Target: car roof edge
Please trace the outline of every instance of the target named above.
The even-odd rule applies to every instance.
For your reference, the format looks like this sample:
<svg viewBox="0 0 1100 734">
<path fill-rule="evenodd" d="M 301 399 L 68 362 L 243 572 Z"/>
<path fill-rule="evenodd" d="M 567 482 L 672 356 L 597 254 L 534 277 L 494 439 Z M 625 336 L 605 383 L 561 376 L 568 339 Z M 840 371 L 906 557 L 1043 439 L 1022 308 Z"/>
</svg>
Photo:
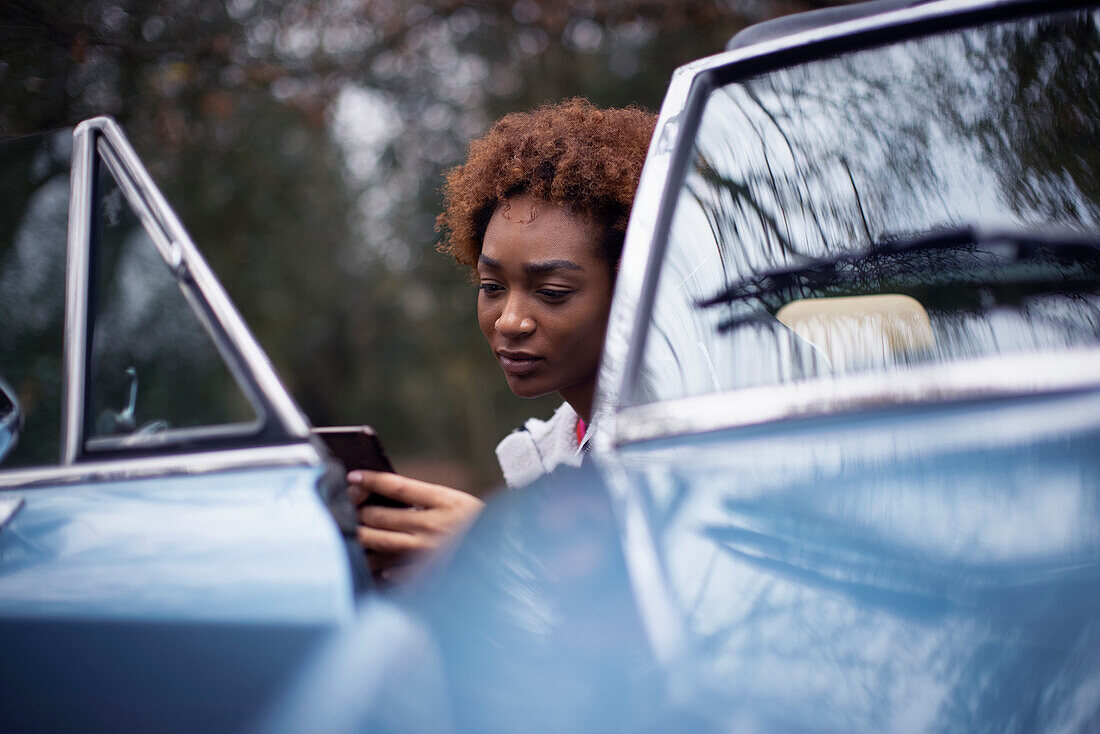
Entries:
<svg viewBox="0 0 1100 734">
<path fill-rule="evenodd" d="M 779 17 L 749 26 L 736 33 L 726 45 L 726 51 L 730 51 L 814 29 L 928 3 L 935 0 L 871 0 L 871 1 L 818 9 Z"/>
</svg>

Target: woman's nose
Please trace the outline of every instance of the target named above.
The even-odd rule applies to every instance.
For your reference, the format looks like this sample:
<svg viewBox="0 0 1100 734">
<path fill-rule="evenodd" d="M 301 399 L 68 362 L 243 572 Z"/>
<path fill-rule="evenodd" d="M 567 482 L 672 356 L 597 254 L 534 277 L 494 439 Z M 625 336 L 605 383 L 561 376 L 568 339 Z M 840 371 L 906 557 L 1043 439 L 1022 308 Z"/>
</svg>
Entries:
<svg viewBox="0 0 1100 734">
<path fill-rule="evenodd" d="M 521 299 L 514 297 L 508 297 L 498 318 L 495 325 L 498 332 L 505 337 L 514 338 L 527 335 L 534 331 L 536 323 L 524 307 Z"/>
</svg>

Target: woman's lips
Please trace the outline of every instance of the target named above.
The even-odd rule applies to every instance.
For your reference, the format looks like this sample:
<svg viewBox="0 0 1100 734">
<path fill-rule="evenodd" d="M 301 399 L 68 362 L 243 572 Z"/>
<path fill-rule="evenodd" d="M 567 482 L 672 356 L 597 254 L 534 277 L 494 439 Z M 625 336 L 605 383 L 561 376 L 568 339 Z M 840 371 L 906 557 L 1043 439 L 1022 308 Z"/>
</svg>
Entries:
<svg viewBox="0 0 1100 734">
<path fill-rule="evenodd" d="M 522 376 L 528 374 L 534 370 L 538 365 L 542 361 L 540 357 L 524 354 L 515 354 L 509 355 L 502 353 L 498 353 L 498 358 L 503 370 L 509 375 L 518 376 Z"/>
</svg>

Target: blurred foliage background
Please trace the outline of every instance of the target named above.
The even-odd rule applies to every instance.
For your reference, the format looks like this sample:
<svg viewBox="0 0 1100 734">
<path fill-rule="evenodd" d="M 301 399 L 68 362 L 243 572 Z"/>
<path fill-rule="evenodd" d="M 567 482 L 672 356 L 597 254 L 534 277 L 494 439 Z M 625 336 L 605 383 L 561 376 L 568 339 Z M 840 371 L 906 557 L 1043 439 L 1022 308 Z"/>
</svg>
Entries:
<svg viewBox="0 0 1100 734">
<path fill-rule="evenodd" d="M 307 414 L 317 426 L 369 422 L 378 429 L 401 471 L 481 491 L 500 482 L 492 447 L 531 414 L 545 418 L 559 402 L 555 396 L 525 402 L 511 395 L 475 324 L 474 290 L 459 267 L 434 251 L 441 172 L 461 160 L 468 142 L 504 113 L 580 94 L 603 106 L 635 104 L 656 111 L 675 67 L 720 50 L 743 26 L 782 14 L 838 4 L 846 0 L 489 0 L 485 2 L 366 0 L 6 0 L 0 6 L 0 136 L 7 138 L 71 125 L 92 115 L 109 114 L 117 118 Z"/>
</svg>

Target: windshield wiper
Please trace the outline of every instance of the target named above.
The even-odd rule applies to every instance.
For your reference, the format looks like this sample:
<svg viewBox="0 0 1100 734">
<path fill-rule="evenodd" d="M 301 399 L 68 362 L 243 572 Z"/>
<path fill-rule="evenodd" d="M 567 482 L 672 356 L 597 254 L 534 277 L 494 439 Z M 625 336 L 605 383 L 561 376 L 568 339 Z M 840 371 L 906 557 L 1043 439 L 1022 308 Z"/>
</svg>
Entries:
<svg viewBox="0 0 1100 734">
<path fill-rule="evenodd" d="M 850 286 L 859 285 L 864 291 L 876 281 L 888 281 L 895 286 L 910 278 L 913 285 L 949 285 L 964 280 L 970 284 L 982 280 L 983 271 L 1053 253 L 1059 259 L 1084 260 L 1094 264 L 1100 261 L 1100 238 L 1082 233 L 1039 231 L 985 231 L 970 227 L 934 232 L 914 237 L 900 237 L 881 240 L 857 252 L 846 252 L 831 257 L 809 258 L 802 264 L 768 271 L 733 283 L 712 296 L 696 302 L 698 308 L 707 308 L 755 299 L 766 303 L 773 296 L 798 291 L 834 290 L 841 296 Z M 1082 279 L 1095 283 L 1095 271 Z"/>
</svg>

